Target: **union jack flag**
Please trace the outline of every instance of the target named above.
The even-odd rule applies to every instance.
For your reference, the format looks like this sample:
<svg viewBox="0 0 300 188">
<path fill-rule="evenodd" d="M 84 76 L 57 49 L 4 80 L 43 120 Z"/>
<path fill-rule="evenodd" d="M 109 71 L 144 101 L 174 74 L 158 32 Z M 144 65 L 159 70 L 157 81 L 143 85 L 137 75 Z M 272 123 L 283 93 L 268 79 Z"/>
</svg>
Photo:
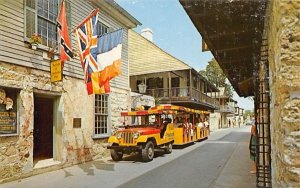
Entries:
<svg viewBox="0 0 300 188">
<path fill-rule="evenodd" d="M 97 55 L 98 51 L 97 46 L 98 41 L 97 30 L 97 21 L 99 9 L 95 9 L 76 29 L 78 49 L 82 67 L 84 72 L 84 79 L 86 84 L 87 90 L 89 95 L 94 93 L 97 94 L 107 93 L 110 92 L 110 87 L 109 80 L 100 87 L 98 79 L 99 69 L 97 62 Z"/>
<path fill-rule="evenodd" d="M 87 84 L 89 74 L 98 71 L 97 58 L 97 27 L 96 27 L 98 16 L 99 9 L 96 9 L 78 26 L 76 30 L 77 38 L 77 43 L 79 50 L 79 54 L 81 62 L 82 67 L 84 72 L 84 79 Z"/>
</svg>

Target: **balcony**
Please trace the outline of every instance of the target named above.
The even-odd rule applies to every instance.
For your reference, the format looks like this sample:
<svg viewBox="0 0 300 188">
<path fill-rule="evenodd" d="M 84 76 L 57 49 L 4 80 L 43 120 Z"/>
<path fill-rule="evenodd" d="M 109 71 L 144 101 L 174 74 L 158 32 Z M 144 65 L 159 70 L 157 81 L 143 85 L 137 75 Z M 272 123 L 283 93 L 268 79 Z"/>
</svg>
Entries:
<svg viewBox="0 0 300 188">
<path fill-rule="evenodd" d="M 152 96 L 158 100 L 160 104 L 172 104 L 185 106 L 190 107 L 196 109 L 203 109 L 212 110 L 219 109 L 219 101 L 198 90 L 194 88 L 186 87 L 175 87 L 168 89 L 169 88 L 149 89 L 146 90 L 146 94 Z"/>
<path fill-rule="evenodd" d="M 234 114 L 235 112 L 235 108 L 231 106 L 227 105 L 220 105 L 220 109 L 216 110 L 215 111 L 215 112 L 224 113 L 229 113 Z"/>
</svg>

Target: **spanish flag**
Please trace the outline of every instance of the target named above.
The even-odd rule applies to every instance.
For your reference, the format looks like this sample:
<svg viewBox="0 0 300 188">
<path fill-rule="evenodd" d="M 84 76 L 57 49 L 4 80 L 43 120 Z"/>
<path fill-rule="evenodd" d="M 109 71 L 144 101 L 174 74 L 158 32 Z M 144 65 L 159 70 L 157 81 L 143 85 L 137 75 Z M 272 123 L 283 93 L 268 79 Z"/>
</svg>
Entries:
<svg viewBox="0 0 300 188">
<path fill-rule="evenodd" d="M 63 0 L 61 4 L 60 9 L 57 20 L 57 28 L 59 36 L 59 39 L 58 39 L 60 46 L 60 60 L 63 62 L 67 60 L 70 60 L 70 58 L 73 58 L 73 55 L 71 47 L 71 43 L 69 38 L 67 21 L 66 14 L 66 9 L 65 0 Z"/>
<path fill-rule="evenodd" d="M 87 90 L 89 95 L 92 94 L 102 94 L 109 93 L 110 91 L 110 84 L 108 80 L 103 86 L 99 86 L 99 76 L 100 72 L 94 72 L 90 74 L 90 79 L 88 79 L 87 86 Z"/>
</svg>

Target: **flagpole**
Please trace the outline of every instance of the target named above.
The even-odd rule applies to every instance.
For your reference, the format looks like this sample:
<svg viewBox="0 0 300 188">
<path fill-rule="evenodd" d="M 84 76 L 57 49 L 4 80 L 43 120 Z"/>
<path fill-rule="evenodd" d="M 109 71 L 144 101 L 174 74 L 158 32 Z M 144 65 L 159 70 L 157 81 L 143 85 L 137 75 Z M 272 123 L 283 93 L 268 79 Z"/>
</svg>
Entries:
<svg viewBox="0 0 300 188">
<path fill-rule="evenodd" d="M 73 30 L 72 32 L 74 33 L 75 32 L 77 28 L 81 27 L 88 19 L 91 19 L 89 18 L 95 15 L 99 12 L 99 8 L 96 8 L 98 9 L 93 10 L 89 16 L 84 20 L 74 29 Z"/>
</svg>

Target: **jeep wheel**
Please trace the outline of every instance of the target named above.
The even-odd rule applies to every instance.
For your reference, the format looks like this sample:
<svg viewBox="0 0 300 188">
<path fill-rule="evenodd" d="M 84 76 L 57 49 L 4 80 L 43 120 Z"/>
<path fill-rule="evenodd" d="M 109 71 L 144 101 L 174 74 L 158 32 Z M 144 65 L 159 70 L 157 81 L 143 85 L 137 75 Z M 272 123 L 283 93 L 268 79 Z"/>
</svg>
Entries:
<svg viewBox="0 0 300 188">
<path fill-rule="evenodd" d="M 142 150 L 142 157 L 143 161 L 147 162 L 153 160 L 154 154 L 154 145 L 152 141 L 148 141 L 145 146 Z"/>
<path fill-rule="evenodd" d="M 114 161 L 118 161 L 122 160 L 123 155 L 122 151 L 119 151 L 115 149 L 111 149 L 111 157 Z"/>
<path fill-rule="evenodd" d="M 172 153 L 172 143 L 168 143 L 165 149 L 165 153 L 168 154 Z"/>
</svg>

